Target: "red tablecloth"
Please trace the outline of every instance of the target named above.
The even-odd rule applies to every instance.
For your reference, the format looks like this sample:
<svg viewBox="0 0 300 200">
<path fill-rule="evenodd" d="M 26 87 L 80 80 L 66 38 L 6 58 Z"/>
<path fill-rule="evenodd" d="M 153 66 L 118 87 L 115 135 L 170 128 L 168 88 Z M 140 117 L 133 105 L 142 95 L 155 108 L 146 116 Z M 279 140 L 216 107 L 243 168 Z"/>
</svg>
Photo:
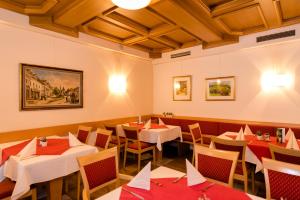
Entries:
<svg viewBox="0 0 300 200">
<path fill-rule="evenodd" d="M 288 144 L 286 143 L 277 143 L 276 141 L 276 137 L 270 137 L 270 141 L 260 140 L 257 139 L 255 135 L 245 135 L 245 139 L 248 143 L 247 145 L 250 150 L 261 160 L 262 160 L 262 157 L 269 158 L 271 158 L 271 153 L 269 149 L 269 144 L 273 144 L 284 147 Z M 225 136 L 235 139 L 236 137 L 236 135 L 229 135 L 231 134 Z M 298 140 L 298 144 L 300 145 L 300 143 Z"/>
<path fill-rule="evenodd" d="M 36 155 L 60 155 L 66 151 L 70 148 L 69 144 L 69 140 L 67 139 L 47 139 L 47 146 L 44 147 L 40 146 L 40 142 L 41 141 L 37 140 L 37 146 Z"/>
<path fill-rule="evenodd" d="M 201 184 L 189 187 L 187 185 L 187 178 L 183 179 L 176 183 L 171 182 L 176 178 L 163 178 L 159 179 L 151 179 L 164 185 L 162 187 L 158 186 L 151 182 L 151 190 L 149 191 L 144 190 L 130 187 L 125 184 L 123 187 L 141 196 L 146 200 L 159 200 L 163 199 L 167 200 L 176 199 L 197 200 L 204 193 L 200 190 L 210 184 L 210 182 L 206 182 Z M 221 185 L 216 184 L 211 187 L 205 191 L 206 196 L 210 199 L 213 200 L 248 200 L 251 198 L 243 192 Z M 136 200 L 139 199 L 126 191 L 122 190 L 120 197 L 120 200 Z"/>
<path fill-rule="evenodd" d="M 2 151 L 2 159 L 0 165 L 0 166 L 6 162 L 9 158 L 11 156 L 17 155 L 31 140 L 27 140 L 27 141 L 22 142 L 18 144 L 5 148 Z"/>
</svg>

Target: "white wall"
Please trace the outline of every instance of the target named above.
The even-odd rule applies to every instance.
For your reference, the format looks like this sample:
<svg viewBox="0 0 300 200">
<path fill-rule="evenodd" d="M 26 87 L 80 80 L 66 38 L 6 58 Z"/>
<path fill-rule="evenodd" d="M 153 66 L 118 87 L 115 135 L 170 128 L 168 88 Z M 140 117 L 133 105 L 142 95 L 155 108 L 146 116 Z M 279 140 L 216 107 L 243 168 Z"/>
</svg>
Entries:
<svg viewBox="0 0 300 200">
<path fill-rule="evenodd" d="M 190 48 L 193 54 L 189 58 L 169 59 L 170 54 L 165 54 L 162 59 L 153 61 L 154 67 L 154 113 L 159 114 L 167 111 L 172 112 L 176 115 L 245 120 L 273 122 L 300 123 L 300 55 L 300 47 L 299 34 L 290 41 L 279 40 L 280 43 L 266 43 L 263 45 L 254 45 L 256 35 L 241 37 L 241 42 L 235 45 L 207 50 L 204 51 L 199 47 Z M 236 101 L 205 101 L 205 78 L 214 77 L 221 76 L 236 76 Z M 295 79 L 293 87 L 284 89 L 282 88 L 267 92 L 262 90 L 260 81 L 262 73 L 271 69 L 275 69 L 281 73 L 290 73 Z M 172 76 L 192 75 L 192 102 L 180 102 L 172 101 Z M 283 28 L 282 30 L 296 28 L 299 32 L 299 26 Z M 279 30 L 272 30 L 271 32 L 275 32 Z"/>
<path fill-rule="evenodd" d="M 131 116 L 141 114 L 152 114 L 153 98 L 152 90 L 153 84 L 153 74 L 151 61 L 149 59 L 141 58 L 144 53 L 137 54 L 133 56 L 127 55 L 128 52 L 140 53 L 133 50 L 127 49 L 126 54 L 99 48 L 101 41 L 92 45 L 81 40 L 67 37 L 62 35 L 30 27 L 27 22 L 29 18 L 0 10 L 0 67 L 1 71 L 0 76 L 0 132 L 26 129 L 81 122 L 97 121 L 103 119 Z M 40 111 L 19 111 L 19 63 L 24 63 L 82 70 L 84 71 L 84 109 L 67 109 Z M 127 75 L 128 87 L 127 95 L 122 96 L 115 96 L 109 93 L 108 88 L 108 79 L 110 75 L 116 73 L 122 73 Z M 11 15 L 8 19 L 19 18 L 16 22 L 22 22 L 21 26 L 2 21 L 7 14 Z M 112 46 L 116 44 L 108 44 Z"/>
</svg>

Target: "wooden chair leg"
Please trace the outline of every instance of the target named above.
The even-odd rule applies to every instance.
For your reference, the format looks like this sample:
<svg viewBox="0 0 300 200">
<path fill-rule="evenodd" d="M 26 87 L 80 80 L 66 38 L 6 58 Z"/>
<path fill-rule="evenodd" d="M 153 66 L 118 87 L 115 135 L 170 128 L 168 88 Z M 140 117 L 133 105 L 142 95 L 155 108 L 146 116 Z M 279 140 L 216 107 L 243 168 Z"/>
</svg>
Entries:
<svg viewBox="0 0 300 200">
<path fill-rule="evenodd" d="M 246 194 L 248 191 L 248 179 L 246 174 L 245 176 L 244 185 L 244 190 Z"/>
<path fill-rule="evenodd" d="M 127 152 L 125 148 L 124 150 L 124 156 L 123 167 L 125 170 L 126 166 L 126 162 Z"/>
<path fill-rule="evenodd" d="M 141 153 L 138 153 L 138 173 L 140 171 L 141 159 Z"/>
<path fill-rule="evenodd" d="M 77 200 L 80 200 L 81 192 L 81 177 L 80 172 L 77 172 Z"/>
<path fill-rule="evenodd" d="M 37 189 L 35 188 L 33 189 L 32 190 L 32 200 L 37 200 Z"/>
<path fill-rule="evenodd" d="M 69 177 L 68 176 L 64 178 L 64 190 L 67 195 L 69 192 L 69 178 L 68 180 Z"/>
<path fill-rule="evenodd" d="M 193 152 L 192 161 L 192 165 L 195 165 L 195 151 L 193 147 Z"/>
<path fill-rule="evenodd" d="M 156 152 L 155 154 L 156 150 L 154 147 L 153 152 L 153 164 L 156 165 Z"/>
<path fill-rule="evenodd" d="M 252 188 L 250 189 L 252 189 L 252 193 L 255 194 L 255 169 L 252 169 L 250 173 L 251 173 L 251 184 Z"/>
</svg>

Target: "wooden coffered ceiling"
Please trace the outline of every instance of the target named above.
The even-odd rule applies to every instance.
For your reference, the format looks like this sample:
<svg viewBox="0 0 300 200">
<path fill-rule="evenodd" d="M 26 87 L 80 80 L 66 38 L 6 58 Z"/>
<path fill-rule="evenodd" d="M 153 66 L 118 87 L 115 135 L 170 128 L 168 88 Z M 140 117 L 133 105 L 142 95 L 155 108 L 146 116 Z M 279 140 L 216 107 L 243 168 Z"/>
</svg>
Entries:
<svg viewBox="0 0 300 200">
<path fill-rule="evenodd" d="M 29 15 L 31 25 L 65 34 L 75 37 L 81 32 L 107 40 L 149 52 L 150 57 L 155 58 L 160 57 L 162 52 L 170 51 L 178 49 L 202 44 L 204 49 L 238 42 L 240 36 L 256 32 L 293 24 L 300 22 L 300 5 L 299 0 L 152 0 L 151 4 L 146 8 L 133 11 L 125 10 L 117 7 L 109 0 L 0 0 L 0 7 L 24 14 Z"/>
</svg>

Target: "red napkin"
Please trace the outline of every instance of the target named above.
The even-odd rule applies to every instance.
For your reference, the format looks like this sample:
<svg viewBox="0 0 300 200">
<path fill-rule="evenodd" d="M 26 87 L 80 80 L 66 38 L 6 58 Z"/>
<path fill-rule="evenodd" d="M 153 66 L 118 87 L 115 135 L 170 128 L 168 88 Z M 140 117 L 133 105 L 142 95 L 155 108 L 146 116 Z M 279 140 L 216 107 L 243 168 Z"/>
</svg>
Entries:
<svg viewBox="0 0 300 200">
<path fill-rule="evenodd" d="M 151 129 L 167 129 L 169 128 L 165 125 L 161 125 L 152 123 L 151 126 L 150 130 Z"/>
<path fill-rule="evenodd" d="M 60 155 L 66 151 L 70 148 L 69 144 L 69 140 L 67 139 L 62 139 L 58 138 L 60 139 L 47 139 L 47 146 L 43 147 L 40 145 L 40 141 L 38 139 L 37 142 L 37 146 L 36 155 Z"/>
<path fill-rule="evenodd" d="M 18 144 L 8 147 L 2 150 L 2 159 L 0 165 L 0 166 L 6 162 L 9 158 L 11 156 L 17 155 L 31 140 L 27 140 L 27 141 L 22 142 Z"/>
<path fill-rule="evenodd" d="M 126 185 L 123 186 L 124 188 L 137 194 L 141 196 L 146 200 L 161 199 L 179 199 L 198 200 L 203 193 L 204 192 L 200 191 L 211 183 L 207 181 L 201 184 L 189 187 L 187 185 L 187 179 L 185 178 L 176 183 L 171 182 L 177 178 L 162 178 L 160 179 L 151 179 L 164 185 L 162 187 L 155 184 L 151 181 L 151 190 L 149 191 L 141 189 L 133 188 Z M 212 200 L 216 199 L 229 200 L 250 200 L 250 197 L 243 192 L 221 185 L 216 184 L 211 187 L 205 191 L 206 196 Z M 137 197 L 133 196 L 133 195 L 126 191 L 122 190 L 120 197 L 120 200 L 137 200 Z"/>
</svg>

